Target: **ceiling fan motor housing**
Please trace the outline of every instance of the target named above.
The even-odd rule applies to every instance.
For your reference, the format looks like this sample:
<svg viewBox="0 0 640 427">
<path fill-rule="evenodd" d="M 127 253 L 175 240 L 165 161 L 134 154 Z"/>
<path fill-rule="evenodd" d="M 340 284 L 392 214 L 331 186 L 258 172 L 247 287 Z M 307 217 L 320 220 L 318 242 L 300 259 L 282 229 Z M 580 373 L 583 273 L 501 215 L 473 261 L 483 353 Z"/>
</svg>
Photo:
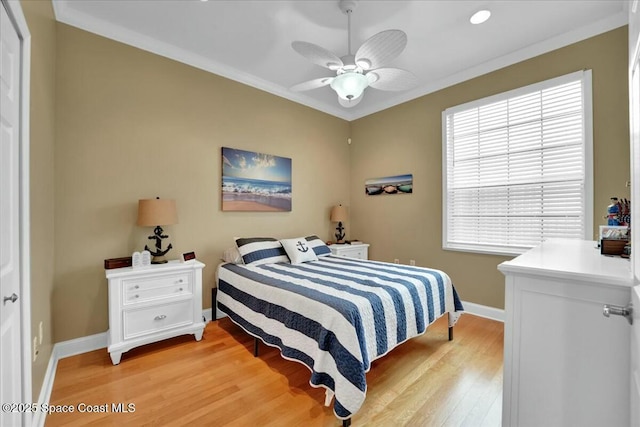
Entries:
<svg viewBox="0 0 640 427">
<path fill-rule="evenodd" d="M 341 0 L 339 3 L 339 7 L 342 12 L 346 14 L 354 11 L 358 4 L 358 0 Z"/>
</svg>

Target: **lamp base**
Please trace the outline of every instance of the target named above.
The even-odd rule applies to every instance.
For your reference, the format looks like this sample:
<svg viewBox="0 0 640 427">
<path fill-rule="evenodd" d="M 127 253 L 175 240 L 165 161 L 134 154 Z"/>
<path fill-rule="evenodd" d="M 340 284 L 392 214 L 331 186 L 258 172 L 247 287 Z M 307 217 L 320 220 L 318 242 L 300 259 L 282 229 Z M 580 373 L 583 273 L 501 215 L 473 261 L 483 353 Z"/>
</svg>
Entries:
<svg viewBox="0 0 640 427">
<path fill-rule="evenodd" d="M 339 222 L 338 223 L 338 227 L 336 227 L 337 232 L 335 234 L 336 239 L 338 244 L 344 243 L 344 241 L 343 241 L 345 237 L 344 228 L 341 221 Z"/>
<path fill-rule="evenodd" d="M 168 263 L 168 260 L 163 256 L 154 256 L 151 261 L 151 264 L 163 264 Z"/>
</svg>

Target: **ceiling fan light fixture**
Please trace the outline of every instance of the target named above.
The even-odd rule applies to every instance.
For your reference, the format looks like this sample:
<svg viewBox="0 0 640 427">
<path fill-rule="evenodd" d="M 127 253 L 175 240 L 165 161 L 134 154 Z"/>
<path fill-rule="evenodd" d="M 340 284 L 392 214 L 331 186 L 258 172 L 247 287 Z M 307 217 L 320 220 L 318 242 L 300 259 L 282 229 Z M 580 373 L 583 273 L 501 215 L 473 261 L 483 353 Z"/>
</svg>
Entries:
<svg viewBox="0 0 640 427">
<path fill-rule="evenodd" d="M 362 74 L 354 72 L 350 72 L 341 74 L 334 78 L 330 85 L 333 90 L 335 90 L 339 97 L 345 100 L 350 100 L 358 98 L 362 95 L 363 92 L 369 84 L 368 78 Z"/>
<path fill-rule="evenodd" d="M 479 10 L 471 16 L 470 20 L 470 24 L 471 23 L 475 25 L 481 24 L 485 22 L 490 18 L 491 14 L 492 13 L 488 10 Z"/>
</svg>

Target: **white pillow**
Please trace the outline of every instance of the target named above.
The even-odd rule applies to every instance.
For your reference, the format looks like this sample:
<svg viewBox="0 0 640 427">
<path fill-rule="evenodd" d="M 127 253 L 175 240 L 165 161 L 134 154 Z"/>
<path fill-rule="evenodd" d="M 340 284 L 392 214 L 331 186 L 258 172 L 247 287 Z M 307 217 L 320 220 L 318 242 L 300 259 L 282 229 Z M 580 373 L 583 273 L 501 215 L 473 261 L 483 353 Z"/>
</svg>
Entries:
<svg viewBox="0 0 640 427">
<path fill-rule="evenodd" d="M 313 261 L 318 259 L 312 247 L 309 246 L 305 237 L 299 237 L 301 238 L 279 240 L 285 250 L 292 264 L 299 264 L 304 262 Z"/>
</svg>

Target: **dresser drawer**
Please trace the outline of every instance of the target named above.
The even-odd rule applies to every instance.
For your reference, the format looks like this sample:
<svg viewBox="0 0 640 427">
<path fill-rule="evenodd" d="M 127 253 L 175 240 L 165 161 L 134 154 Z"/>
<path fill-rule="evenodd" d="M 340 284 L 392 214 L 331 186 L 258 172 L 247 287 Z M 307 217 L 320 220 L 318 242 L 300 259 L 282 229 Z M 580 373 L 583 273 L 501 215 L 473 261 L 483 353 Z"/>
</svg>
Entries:
<svg viewBox="0 0 640 427">
<path fill-rule="evenodd" d="M 182 295 L 188 295 L 193 293 L 193 285 L 189 274 L 185 273 L 179 273 L 179 274 L 156 276 L 134 279 L 123 280 L 122 284 L 123 288 L 123 301 L 124 305 L 137 303 L 165 297 L 178 297 Z"/>
<path fill-rule="evenodd" d="M 136 309 L 124 311 L 123 317 L 124 329 L 124 340 L 141 335 L 158 332 L 164 330 L 193 323 L 194 316 L 192 299 L 183 301 L 140 309 Z"/>
<path fill-rule="evenodd" d="M 353 248 L 355 249 L 344 250 L 340 251 L 339 255 L 352 258 L 364 259 L 367 259 L 366 250 L 365 248 Z"/>
</svg>

